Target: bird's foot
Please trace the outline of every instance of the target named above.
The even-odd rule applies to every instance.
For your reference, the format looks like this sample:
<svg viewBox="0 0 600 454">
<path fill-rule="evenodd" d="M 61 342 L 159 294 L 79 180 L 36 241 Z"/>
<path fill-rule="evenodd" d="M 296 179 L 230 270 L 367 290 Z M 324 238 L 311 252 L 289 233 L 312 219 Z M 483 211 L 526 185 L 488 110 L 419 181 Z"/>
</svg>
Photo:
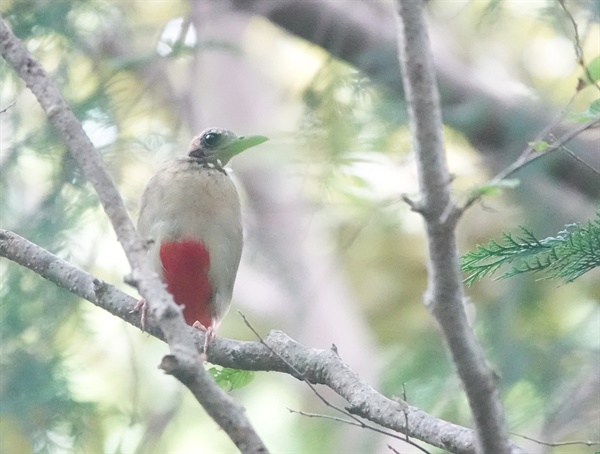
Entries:
<svg viewBox="0 0 600 454">
<path fill-rule="evenodd" d="M 142 331 L 145 331 L 145 327 L 147 312 L 147 305 L 144 298 L 143 300 L 143 298 L 138 301 L 134 307 L 130 312 L 131 313 L 141 312 L 140 320 L 140 323 Z"/>
<path fill-rule="evenodd" d="M 208 344 L 216 335 L 215 329 L 212 326 L 206 327 L 197 320 L 192 326 L 197 329 L 204 333 L 204 343 L 201 355 L 206 362 L 207 356 L 207 352 Z"/>
</svg>

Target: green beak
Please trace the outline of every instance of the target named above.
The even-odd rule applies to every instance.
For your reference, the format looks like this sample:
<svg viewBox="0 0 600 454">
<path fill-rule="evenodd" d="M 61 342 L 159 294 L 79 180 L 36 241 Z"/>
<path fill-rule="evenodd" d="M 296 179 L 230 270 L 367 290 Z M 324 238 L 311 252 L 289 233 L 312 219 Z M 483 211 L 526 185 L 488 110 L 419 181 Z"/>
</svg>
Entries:
<svg viewBox="0 0 600 454">
<path fill-rule="evenodd" d="M 240 136 L 230 144 L 217 151 L 216 156 L 221 162 L 224 165 L 228 163 L 233 157 L 250 148 L 261 144 L 269 140 L 268 137 L 256 135 L 254 136 Z"/>
</svg>

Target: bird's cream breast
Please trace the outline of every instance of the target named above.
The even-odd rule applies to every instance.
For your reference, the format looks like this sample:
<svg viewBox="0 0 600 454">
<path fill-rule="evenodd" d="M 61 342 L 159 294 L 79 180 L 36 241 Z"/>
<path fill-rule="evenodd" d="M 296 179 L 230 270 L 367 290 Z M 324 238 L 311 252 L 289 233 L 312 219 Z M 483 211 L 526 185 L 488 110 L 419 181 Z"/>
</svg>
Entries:
<svg viewBox="0 0 600 454">
<path fill-rule="evenodd" d="M 142 235 L 160 236 L 162 240 L 176 239 L 189 236 L 196 237 L 208 234 L 207 230 L 219 229 L 232 222 L 240 219 L 240 204 L 237 191 L 231 179 L 220 170 L 204 168 L 195 162 L 187 160 L 178 160 L 170 163 L 156 174 L 150 182 L 142 199 L 142 210 L 138 226 Z"/>
</svg>

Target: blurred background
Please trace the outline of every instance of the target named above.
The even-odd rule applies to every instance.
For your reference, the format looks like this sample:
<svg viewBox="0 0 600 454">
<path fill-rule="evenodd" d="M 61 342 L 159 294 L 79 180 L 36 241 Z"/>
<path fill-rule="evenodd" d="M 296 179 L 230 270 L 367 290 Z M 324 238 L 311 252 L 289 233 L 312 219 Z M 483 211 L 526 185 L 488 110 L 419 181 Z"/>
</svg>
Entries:
<svg viewBox="0 0 600 454">
<path fill-rule="evenodd" d="M 279 328 L 301 343 L 318 348 L 337 347 L 342 359 L 377 389 L 389 396 L 406 395 L 408 402 L 440 418 L 470 427 L 468 406 L 436 328 L 421 301 L 426 282 L 426 250 L 422 222 L 400 199 L 402 194 L 417 195 L 418 187 L 396 55 L 393 3 L 373 1 L 216 1 L 2 0 L 0 7 L 4 19 L 57 82 L 107 165 L 135 219 L 144 186 L 163 161 L 184 153 L 190 138 L 209 125 L 231 129 L 240 134 L 265 134 L 272 140 L 237 157 L 231 164 L 243 202 L 246 243 L 231 310 L 218 334 L 236 339 L 254 339 L 236 311 L 241 310 L 260 333 Z M 132 453 L 235 453 L 235 447 L 179 383 L 156 368 L 167 346 L 9 261 L 1 260 L 0 452 L 7 453 L 49 452 Z M 573 119 L 599 97 L 594 85 L 574 94 L 583 69 L 577 65 L 573 25 L 556 0 L 431 1 L 427 5 L 443 107 L 446 143 L 456 200 L 465 200 L 471 189 L 507 167 L 568 104 L 568 116 L 552 132 L 556 137 L 578 125 Z M 526 275 L 506 280 L 483 280 L 467 291 L 475 330 L 498 374 L 510 431 L 549 442 L 600 440 L 600 349 L 599 273 L 593 271 L 568 286 Z M 122 283 L 129 267 L 95 195 L 23 82 L 1 61 L 0 108 L 11 107 L 1 115 L 0 202 L 2 225 L 137 297 L 135 290 Z M 517 172 L 519 187 L 481 202 L 467 212 L 458 229 L 461 254 L 523 224 L 541 238 L 555 235 L 566 224 L 593 218 L 600 194 L 599 176 L 559 151 Z M 253 383 L 233 393 L 273 453 L 386 453 L 388 442 L 403 453 L 416 452 L 415 448 L 359 428 L 291 413 L 289 409 L 332 415 L 303 383 L 280 373 L 257 373 Z M 587 63 L 600 54 L 599 2 L 591 0 L 566 3 L 578 27 L 580 46 Z M 598 168 L 600 140 L 596 129 L 570 142 L 570 149 Z M 591 446 L 548 447 L 514 438 L 531 452 L 593 453 Z M 333 403 L 345 404 L 323 389 Z"/>
</svg>

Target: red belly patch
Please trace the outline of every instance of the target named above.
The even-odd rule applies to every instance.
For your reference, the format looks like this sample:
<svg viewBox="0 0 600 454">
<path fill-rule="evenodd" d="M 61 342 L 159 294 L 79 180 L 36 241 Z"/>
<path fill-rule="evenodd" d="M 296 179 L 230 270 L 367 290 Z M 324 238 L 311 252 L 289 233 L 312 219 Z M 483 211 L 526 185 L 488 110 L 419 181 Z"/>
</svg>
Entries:
<svg viewBox="0 0 600 454">
<path fill-rule="evenodd" d="M 183 306 L 183 314 L 187 324 L 192 325 L 196 320 L 206 327 L 211 327 L 210 304 L 213 290 L 208 278 L 208 272 L 210 265 L 209 253 L 203 243 L 191 240 L 185 240 L 178 242 L 167 242 L 161 244 L 159 255 L 163 268 L 163 279 L 167 286 L 167 290 L 171 293 L 176 303 Z"/>
</svg>

